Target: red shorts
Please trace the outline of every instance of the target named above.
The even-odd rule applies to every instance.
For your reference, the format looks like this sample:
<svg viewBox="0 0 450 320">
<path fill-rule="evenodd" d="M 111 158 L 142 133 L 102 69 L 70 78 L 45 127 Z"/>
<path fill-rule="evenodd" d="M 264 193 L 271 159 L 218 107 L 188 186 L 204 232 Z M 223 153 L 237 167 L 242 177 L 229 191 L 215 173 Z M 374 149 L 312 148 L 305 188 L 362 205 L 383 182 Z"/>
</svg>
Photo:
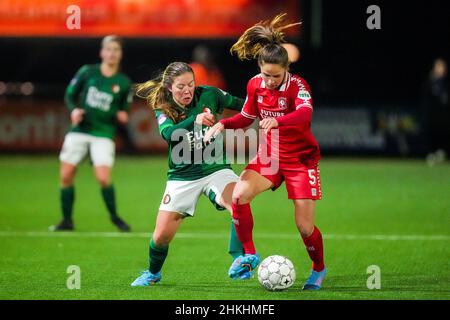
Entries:
<svg viewBox="0 0 450 320">
<path fill-rule="evenodd" d="M 285 180 L 286 187 L 288 194 L 288 199 L 304 199 L 321 200 L 322 194 L 320 176 L 320 172 L 317 164 L 310 167 L 300 163 L 279 163 L 279 170 L 274 173 L 267 173 L 271 170 L 266 170 L 270 165 L 264 165 L 255 159 L 244 168 L 246 169 L 254 170 L 272 182 L 273 184 L 272 190 L 276 190 Z"/>
</svg>

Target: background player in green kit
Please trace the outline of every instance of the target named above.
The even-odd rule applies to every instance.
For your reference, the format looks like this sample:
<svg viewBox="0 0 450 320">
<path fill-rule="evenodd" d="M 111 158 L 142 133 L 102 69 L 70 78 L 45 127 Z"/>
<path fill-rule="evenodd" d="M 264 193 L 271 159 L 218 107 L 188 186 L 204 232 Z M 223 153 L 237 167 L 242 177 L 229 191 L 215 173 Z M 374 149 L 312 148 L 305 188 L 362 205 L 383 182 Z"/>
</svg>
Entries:
<svg viewBox="0 0 450 320">
<path fill-rule="evenodd" d="M 122 55 L 122 44 L 121 39 L 113 35 L 103 38 L 100 54 L 102 60 L 101 64 L 85 65 L 78 71 L 67 88 L 65 96 L 65 102 L 71 113 L 72 126 L 64 141 L 60 156 L 60 181 L 61 187 L 60 196 L 63 219 L 57 226 L 52 228 L 56 231 L 69 231 L 74 229 L 72 214 L 75 197 L 74 182 L 77 166 L 89 153 L 93 164 L 96 178 L 101 187 L 101 192 L 103 199 L 110 214 L 111 220 L 121 231 L 129 231 L 130 227 L 117 215 L 115 193 L 111 178 L 111 170 L 114 164 L 115 152 L 114 138 L 118 123 L 125 124 L 128 120 L 128 109 L 132 99 L 131 83 L 128 77 L 119 72 Z"/>
<path fill-rule="evenodd" d="M 215 115 L 223 113 L 224 108 L 240 111 L 244 103 L 243 99 L 232 96 L 218 88 L 206 86 L 195 87 L 194 72 L 188 64 L 181 62 L 174 62 L 169 64 L 163 73 L 155 80 L 137 86 L 137 95 L 147 99 L 148 104 L 155 112 L 161 136 L 166 140 L 169 146 L 169 163 L 168 180 L 156 220 L 156 224 L 149 247 L 149 269 L 143 272 L 131 285 L 136 286 L 148 286 L 161 281 L 161 270 L 168 253 L 168 247 L 170 242 L 174 237 L 181 223 L 185 217 L 193 216 L 198 199 L 202 194 L 206 195 L 217 209 L 222 210 L 226 209 L 231 212 L 231 198 L 233 189 L 238 179 L 237 175 L 232 171 L 230 164 L 226 160 L 222 144 L 214 159 L 219 160 L 211 163 L 202 158 L 206 147 L 203 143 L 203 135 L 206 129 L 216 123 Z M 233 224 L 231 228 L 229 252 L 234 258 L 243 252 L 242 246 L 235 233 Z M 241 275 L 241 279 L 251 278 L 253 270 Z M 214 146 L 214 142 L 209 146 Z"/>
</svg>

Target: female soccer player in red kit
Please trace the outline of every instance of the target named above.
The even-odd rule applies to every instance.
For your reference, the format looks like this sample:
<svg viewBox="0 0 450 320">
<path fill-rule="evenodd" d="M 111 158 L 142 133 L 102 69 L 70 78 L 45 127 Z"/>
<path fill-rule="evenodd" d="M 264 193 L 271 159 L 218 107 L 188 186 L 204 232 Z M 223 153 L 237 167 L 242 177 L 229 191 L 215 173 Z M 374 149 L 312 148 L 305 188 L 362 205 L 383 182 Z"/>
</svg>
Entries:
<svg viewBox="0 0 450 320">
<path fill-rule="evenodd" d="M 256 252 L 252 237 L 253 221 L 250 203 L 255 196 L 269 189 L 275 190 L 285 181 L 289 199 L 293 199 L 295 210 L 295 222 L 312 262 L 312 271 L 302 290 L 319 290 L 326 273 L 323 255 L 323 243 L 321 233 L 314 223 L 315 211 L 315 200 L 321 200 L 321 188 L 318 164 L 320 157 L 319 146 L 311 131 L 311 123 L 313 107 L 309 86 L 303 78 L 289 73 L 288 53 L 282 45 L 284 38 L 283 30 L 300 23 L 283 25 L 285 14 L 280 14 L 270 21 L 263 21 L 248 29 L 231 48 L 231 52 L 237 54 L 239 59 L 257 59 L 261 73 L 249 80 L 247 87 L 247 97 L 242 111 L 234 117 L 223 119 L 212 127 L 205 136 L 205 142 L 225 129 L 234 129 L 247 127 L 258 117 L 260 126 L 264 131 L 268 155 L 272 161 L 277 160 L 278 170 L 270 171 L 267 159 L 265 159 L 260 145 L 257 156 L 250 162 L 242 173 L 233 193 L 232 212 L 237 234 L 243 245 L 246 254 L 235 259 L 229 270 L 230 277 L 238 278 L 241 273 L 257 267 L 261 259 Z"/>
</svg>

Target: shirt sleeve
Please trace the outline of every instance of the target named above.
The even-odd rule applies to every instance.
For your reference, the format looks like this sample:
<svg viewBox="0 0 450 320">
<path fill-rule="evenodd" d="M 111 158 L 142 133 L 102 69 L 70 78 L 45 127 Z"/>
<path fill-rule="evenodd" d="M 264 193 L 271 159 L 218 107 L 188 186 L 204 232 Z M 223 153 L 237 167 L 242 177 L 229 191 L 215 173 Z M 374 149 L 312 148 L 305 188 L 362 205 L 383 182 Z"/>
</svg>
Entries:
<svg viewBox="0 0 450 320">
<path fill-rule="evenodd" d="M 300 109 L 302 107 L 313 108 L 313 101 L 309 85 L 305 82 L 300 85 L 299 85 L 295 91 L 294 103 L 295 109 L 296 110 Z"/>
<path fill-rule="evenodd" d="M 128 82 L 128 84 L 121 97 L 121 102 L 119 106 L 119 110 L 128 112 L 131 104 L 133 100 L 133 94 L 132 86 L 131 82 Z"/>
<path fill-rule="evenodd" d="M 247 85 L 247 93 L 241 113 L 244 117 L 254 120 L 258 117 L 258 112 L 256 103 L 255 90 L 252 84 L 252 80 L 250 80 Z"/>
<path fill-rule="evenodd" d="M 301 125 L 306 124 L 310 122 L 312 118 L 312 108 L 306 107 L 299 107 L 298 109 L 286 115 L 278 117 L 276 119 L 280 127 L 285 126 L 290 126 Z"/>
<path fill-rule="evenodd" d="M 244 103 L 244 99 L 231 95 L 227 92 L 220 89 L 216 89 L 220 92 L 219 95 L 219 101 L 221 106 L 223 107 L 222 110 L 223 111 L 223 108 L 234 110 L 237 111 L 241 111 L 243 107 Z"/>
<path fill-rule="evenodd" d="M 89 66 L 85 65 L 79 69 L 73 78 L 66 89 L 65 94 L 65 102 L 67 107 L 71 110 L 78 107 L 78 101 L 79 95 L 85 83 L 88 76 L 89 70 Z"/>
<path fill-rule="evenodd" d="M 195 116 L 193 115 L 188 117 L 182 121 L 176 124 L 168 117 L 167 117 L 165 113 L 161 111 L 155 111 L 155 115 L 158 123 L 160 133 L 164 140 L 170 143 L 172 134 L 175 130 L 179 129 L 192 130 L 194 127 Z"/>
<path fill-rule="evenodd" d="M 243 116 L 240 112 L 232 117 L 220 120 L 220 121 L 224 126 L 225 129 L 235 129 L 248 127 L 250 125 L 254 122 L 254 120 Z"/>
</svg>

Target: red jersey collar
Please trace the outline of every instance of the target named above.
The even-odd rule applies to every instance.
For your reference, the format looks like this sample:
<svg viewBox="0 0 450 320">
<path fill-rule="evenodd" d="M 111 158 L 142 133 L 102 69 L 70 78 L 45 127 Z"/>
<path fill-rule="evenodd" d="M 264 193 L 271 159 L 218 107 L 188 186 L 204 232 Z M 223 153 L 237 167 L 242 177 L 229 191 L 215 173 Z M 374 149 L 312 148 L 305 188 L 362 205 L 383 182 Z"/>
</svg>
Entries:
<svg viewBox="0 0 450 320">
<path fill-rule="evenodd" d="M 289 87 L 291 79 L 291 75 L 290 73 L 286 71 L 286 76 L 285 74 L 286 80 L 280 87 L 277 91 L 284 92 L 282 91 L 287 91 L 287 90 Z M 261 74 L 260 75 L 262 79 L 260 86 L 260 88 L 266 88 L 264 80 Z"/>
</svg>

